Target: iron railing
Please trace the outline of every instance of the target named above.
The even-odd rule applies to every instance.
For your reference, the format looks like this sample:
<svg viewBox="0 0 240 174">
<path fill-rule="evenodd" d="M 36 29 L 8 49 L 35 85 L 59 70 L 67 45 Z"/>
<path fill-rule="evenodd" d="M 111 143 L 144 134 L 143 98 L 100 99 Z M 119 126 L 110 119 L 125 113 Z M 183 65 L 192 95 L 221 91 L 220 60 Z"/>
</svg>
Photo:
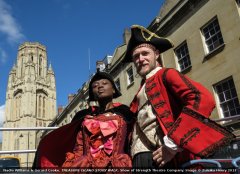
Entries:
<svg viewBox="0 0 240 174">
<path fill-rule="evenodd" d="M 59 128 L 57 127 L 21 127 L 17 128 L 0 128 L 0 131 L 30 131 L 45 130 L 53 130 Z M 14 150 L 4 151 L 0 151 L 0 154 L 9 154 L 14 153 L 12 154 L 27 153 L 35 153 L 36 151 L 36 149 L 32 149 L 32 150 L 27 149 L 25 150 Z"/>
</svg>

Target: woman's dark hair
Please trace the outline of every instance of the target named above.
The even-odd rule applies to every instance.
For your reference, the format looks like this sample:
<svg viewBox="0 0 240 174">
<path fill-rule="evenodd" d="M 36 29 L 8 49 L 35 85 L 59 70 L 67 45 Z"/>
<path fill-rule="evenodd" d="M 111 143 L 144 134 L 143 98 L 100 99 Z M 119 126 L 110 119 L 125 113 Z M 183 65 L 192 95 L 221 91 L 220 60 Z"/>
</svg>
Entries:
<svg viewBox="0 0 240 174">
<path fill-rule="evenodd" d="M 89 98 L 88 100 L 89 102 L 94 101 L 96 100 L 93 93 L 92 86 L 93 82 L 101 79 L 106 79 L 110 81 L 115 91 L 114 95 L 113 93 L 113 98 L 117 98 L 117 97 L 121 96 L 121 94 L 119 90 L 117 88 L 114 82 L 113 78 L 109 73 L 103 72 L 97 72 L 92 78 L 89 84 Z"/>
</svg>

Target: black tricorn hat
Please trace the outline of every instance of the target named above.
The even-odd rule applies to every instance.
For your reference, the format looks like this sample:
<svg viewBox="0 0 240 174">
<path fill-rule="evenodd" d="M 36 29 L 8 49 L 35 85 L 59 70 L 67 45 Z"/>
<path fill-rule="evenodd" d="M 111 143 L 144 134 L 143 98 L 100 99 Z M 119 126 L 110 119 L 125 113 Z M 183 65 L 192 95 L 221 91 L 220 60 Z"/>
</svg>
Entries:
<svg viewBox="0 0 240 174">
<path fill-rule="evenodd" d="M 95 101 L 96 99 L 95 100 L 94 95 L 92 89 L 92 85 L 94 81 L 102 79 L 106 79 L 110 81 L 115 91 L 114 95 L 113 93 L 113 98 L 117 98 L 117 97 L 121 96 L 121 94 L 119 90 L 117 88 L 114 82 L 113 78 L 110 74 L 105 72 L 100 72 L 100 71 L 96 73 L 92 78 L 89 84 L 89 97 L 88 101 L 90 102 L 91 101 Z"/>
<path fill-rule="evenodd" d="M 126 52 L 124 57 L 123 62 L 131 62 L 132 60 L 132 59 L 131 55 L 134 48 L 139 45 L 143 43 L 147 43 L 151 44 L 157 48 L 160 52 L 161 53 L 173 47 L 174 46 L 172 42 L 169 39 L 161 37 L 145 28 L 142 26 L 137 25 L 133 25 L 132 27 L 131 25 L 131 36 L 127 46 Z"/>
</svg>

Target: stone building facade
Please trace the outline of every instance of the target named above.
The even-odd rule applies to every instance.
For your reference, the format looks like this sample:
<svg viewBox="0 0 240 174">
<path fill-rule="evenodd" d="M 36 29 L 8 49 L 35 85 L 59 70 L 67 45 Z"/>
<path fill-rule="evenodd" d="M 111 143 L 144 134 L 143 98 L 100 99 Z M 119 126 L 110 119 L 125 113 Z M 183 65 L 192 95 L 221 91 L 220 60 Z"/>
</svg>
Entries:
<svg viewBox="0 0 240 174">
<path fill-rule="evenodd" d="M 240 26 L 240 2 L 235 0 L 226 1 L 224 0 L 200 0 L 196 1 L 192 0 L 175 1 L 171 0 L 167 0 L 161 9 L 158 16 L 152 22 L 149 27 L 149 29 L 156 32 L 161 36 L 167 37 L 175 44 L 174 48 L 166 52 L 162 55 L 162 59 L 164 66 L 177 69 L 191 78 L 201 83 L 209 89 L 215 97 L 216 104 L 216 108 L 212 114 L 211 119 L 223 119 L 220 123 L 230 128 L 238 135 L 240 135 L 238 123 L 240 112 L 240 107 L 239 102 L 240 92 L 240 58 L 239 60 L 240 50 L 239 32 Z"/>
<path fill-rule="evenodd" d="M 240 53 L 240 37 L 239 33 L 240 25 L 240 0 L 231 0 L 227 1 L 223 0 L 166 0 L 161 9 L 158 16 L 152 21 L 148 28 L 152 31 L 156 32 L 159 36 L 167 37 L 175 44 L 174 48 L 162 54 L 162 61 L 164 66 L 171 68 L 175 68 L 196 81 L 200 82 L 210 90 L 215 98 L 216 104 L 216 108 L 213 112 L 210 118 L 213 119 L 233 132 L 238 137 L 231 145 L 221 150 L 215 154 L 215 158 L 224 158 L 228 157 L 233 158 L 238 156 L 240 152 L 240 106 L 239 102 L 240 94 L 240 61 L 239 57 Z"/>
<path fill-rule="evenodd" d="M 7 128 L 28 127 L 46 127 L 51 123 L 56 116 L 56 91 L 55 76 L 50 63 L 49 67 L 48 64 L 46 47 L 37 42 L 29 43 L 31 42 L 26 42 L 19 46 L 16 63 L 12 68 L 9 74 L 6 96 L 6 104 L 5 117 L 3 127 Z M 36 140 L 37 138 L 36 131 L 3 131 L 2 150 L 21 150 L 36 149 Z M 21 159 L 22 166 L 31 166 L 35 154 L 30 153 L 28 154 L 13 154 Z"/>
</svg>

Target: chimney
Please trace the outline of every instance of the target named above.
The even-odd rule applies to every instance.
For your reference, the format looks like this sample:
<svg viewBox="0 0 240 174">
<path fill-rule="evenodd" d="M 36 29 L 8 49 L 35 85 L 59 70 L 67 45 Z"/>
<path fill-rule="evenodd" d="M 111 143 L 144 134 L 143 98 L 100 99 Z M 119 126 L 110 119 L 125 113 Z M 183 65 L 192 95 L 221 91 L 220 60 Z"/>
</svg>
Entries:
<svg viewBox="0 0 240 174">
<path fill-rule="evenodd" d="M 128 44 L 131 34 L 129 29 L 127 27 L 124 31 L 123 36 L 123 40 L 125 44 Z"/>
<path fill-rule="evenodd" d="M 76 94 L 69 94 L 68 97 L 68 103 L 70 103 L 73 99 L 75 95 Z"/>
<path fill-rule="evenodd" d="M 105 70 L 106 66 L 104 62 L 102 61 L 97 61 L 96 64 L 97 72 L 103 72 Z"/>
<path fill-rule="evenodd" d="M 59 106 L 58 107 L 58 115 L 60 115 L 64 109 L 65 108 L 61 105 Z"/>
</svg>

